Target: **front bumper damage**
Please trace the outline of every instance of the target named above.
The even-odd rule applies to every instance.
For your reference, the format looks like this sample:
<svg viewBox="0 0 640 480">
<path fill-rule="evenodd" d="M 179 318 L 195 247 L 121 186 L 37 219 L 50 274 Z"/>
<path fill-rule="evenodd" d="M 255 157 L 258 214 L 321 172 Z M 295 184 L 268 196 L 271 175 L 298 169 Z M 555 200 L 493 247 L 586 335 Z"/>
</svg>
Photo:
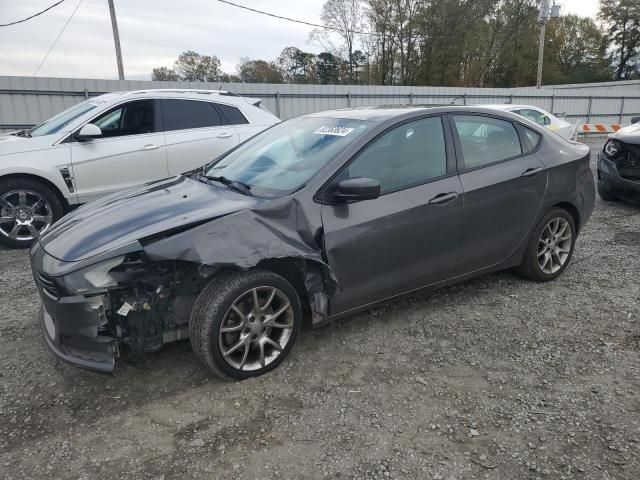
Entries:
<svg viewBox="0 0 640 480">
<path fill-rule="evenodd" d="M 623 144 L 625 149 L 618 159 L 610 159 L 603 151 L 599 153 L 597 165 L 597 174 L 598 182 L 603 189 L 610 192 L 616 196 L 628 201 L 635 203 L 640 203 L 640 147 L 636 146 L 631 147 Z"/>
</svg>

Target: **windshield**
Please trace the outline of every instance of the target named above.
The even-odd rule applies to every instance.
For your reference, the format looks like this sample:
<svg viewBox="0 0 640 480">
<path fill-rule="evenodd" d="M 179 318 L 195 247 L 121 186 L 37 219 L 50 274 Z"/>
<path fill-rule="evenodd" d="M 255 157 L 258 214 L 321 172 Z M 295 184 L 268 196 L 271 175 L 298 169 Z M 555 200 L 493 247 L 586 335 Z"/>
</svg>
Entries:
<svg viewBox="0 0 640 480">
<path fill-rule="evenodd" d="M 67 125 L 84 114 L 96 108 L 98 106 L 92 102 L 84 101 L 54 116 L 40 124 L 32 128 L 28 133 L 33 137 L 47 135 L 56 133 L 61 130 Z"/>
<path fill-rule="evenodd" d="M 248 186 L 253 195 L 265 197 L 280 197 L 296 191 L 341 151 L 360 137 L 372 126 L 371 122 L 360 120 L 304 117 L 290 120 L 276 125 L 243 144 L 206 169 L 205 175 L 212 177 L 222 177 Z"/>
</svg>

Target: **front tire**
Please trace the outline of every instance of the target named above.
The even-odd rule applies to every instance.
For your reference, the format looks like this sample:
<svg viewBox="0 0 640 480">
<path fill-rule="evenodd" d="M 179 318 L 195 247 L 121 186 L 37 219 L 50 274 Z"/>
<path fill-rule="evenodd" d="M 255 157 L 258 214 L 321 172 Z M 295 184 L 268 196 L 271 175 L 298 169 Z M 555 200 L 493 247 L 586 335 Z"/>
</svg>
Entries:
<svg viewBox="0 0 640 480">
<path fill-rule="evenodd" d="M 212 280 L 200 293 L 193 307 L 190 319 L 190 342 L 197 357 L 214 373 L 224 378 L 235 379 L 244 379 L 261 375 L 277 367 L 289 353 L 300 331 L 302 320 L 302 312 L 298 294 L 291 284 L 281 276 L 267 270 L 253 269 L 248 271 L 235 271 L 223 273 Z"/>
<path fill-rule="evenodd" d="M 0 243 L 11 248 L 26 248 L 30 246 L 58 220 L 63 216 L 64 212 L 62 203 L 54 191 L 44 183 L 33 179 L 16 177 L 0 180 Z"/>
<path fill-rule="evenodd" d="M 563 273 L 570 261 L 574 250 L 577 234 L 574 220 L 571 214 L 562 208 L 553 208 L 545 215 L 539 221 L 531 234 L 522 264 L 517 268 L 517 273 L 526 278 L 540 282 L 545 282 L 553 280 Z"/>
</svg>

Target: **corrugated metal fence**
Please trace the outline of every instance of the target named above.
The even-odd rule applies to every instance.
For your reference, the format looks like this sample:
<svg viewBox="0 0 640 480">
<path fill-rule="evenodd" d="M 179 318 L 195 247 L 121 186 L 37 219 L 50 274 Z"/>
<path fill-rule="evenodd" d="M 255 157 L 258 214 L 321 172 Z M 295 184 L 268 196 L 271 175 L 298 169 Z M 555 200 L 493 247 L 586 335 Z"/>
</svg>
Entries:
<svg viewBox="0 0 640 480">
<path fill-rule="evenodd" d="M 173 88 L 224 89 L 246 96 L 262 98 L 265 106 L 282 119 L 286 119 L 308 113 L 337 108 L 386 104 L 475 104 L 506 103 L 536 105 L 555 114 L 563 115 L 572 123 L 615 123 L 628 124 L 633 116 L 640 115 L 640 83 L 627 82 L 602 84 L 593 84 L 586 86 L 556 86 L 538 90 L 534 88 L 496 89 L 433 87 L 354 86 L 269 84 L 235 84 L 143 81 L 18 77 L 0 76 L 0 131 L 8 131 L 32 126 L 86 98 L 109 92 L 127 90 L 141 90 L 153 88 Z"/>
</svg>

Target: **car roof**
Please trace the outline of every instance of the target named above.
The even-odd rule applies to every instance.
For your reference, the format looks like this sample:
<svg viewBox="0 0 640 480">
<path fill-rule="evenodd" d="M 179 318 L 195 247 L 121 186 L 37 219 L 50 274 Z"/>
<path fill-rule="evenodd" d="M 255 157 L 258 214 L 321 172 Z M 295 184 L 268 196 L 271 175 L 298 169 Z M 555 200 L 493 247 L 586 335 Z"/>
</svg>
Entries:
<svg viewBox="0 0 640 480">
<path fill-rule="evenodd" d="M 477 105 L 483 107 L 502 110 L 508 111 L 520 109 L 527 109 L 544 110 L 539 107 L 529 105 L 507 104 L 491 104 L 487 105 Z"/>
<path fill-rule="evenodd" d="M 251 103 L 260 99 L 250 99 L 236 95 L 232 92 L 224 90 L 181 89 L 148 89 L 111 92 L 94 98 L 98 99 L 111 101 L 127 97 L 144 98 L 148 97 L 155 98 L 172 98 L 205 99 L 216 98 L 225 102 L 232 103 L 244 102 Z"/>
<path fill-rule="evenodd" d="M 380 122 L 398 117 L 420 112 L 434 111 L 438 111 L 442 109 L 443 105 L 382 105 L 378 106 L 355 107 L 342 109 L 329 110 L 305 115 L 303 117 L 314 118 L 335 118 L 361 120 Z"/>
<path fill-rule="evenodd" d="M 410 118 L 418 115 L 422 113 L 443 113 L 447 112 L 468 113 L 476 113 L 495 114 L 497 109 L 487 105 L 471 105 L 467 106 L 457 105 L 430 105 L 390 105 L 358 107 L 331 110 L 308 114 L 303 116 L 307 118 L 332 118 L 370 121 L 379 123 L 399 118 Z M 522 119 L 521 117 L 510 112 L 506 109 L 501 109 L 504 113 L 505 117 Z"/>
</svg>

